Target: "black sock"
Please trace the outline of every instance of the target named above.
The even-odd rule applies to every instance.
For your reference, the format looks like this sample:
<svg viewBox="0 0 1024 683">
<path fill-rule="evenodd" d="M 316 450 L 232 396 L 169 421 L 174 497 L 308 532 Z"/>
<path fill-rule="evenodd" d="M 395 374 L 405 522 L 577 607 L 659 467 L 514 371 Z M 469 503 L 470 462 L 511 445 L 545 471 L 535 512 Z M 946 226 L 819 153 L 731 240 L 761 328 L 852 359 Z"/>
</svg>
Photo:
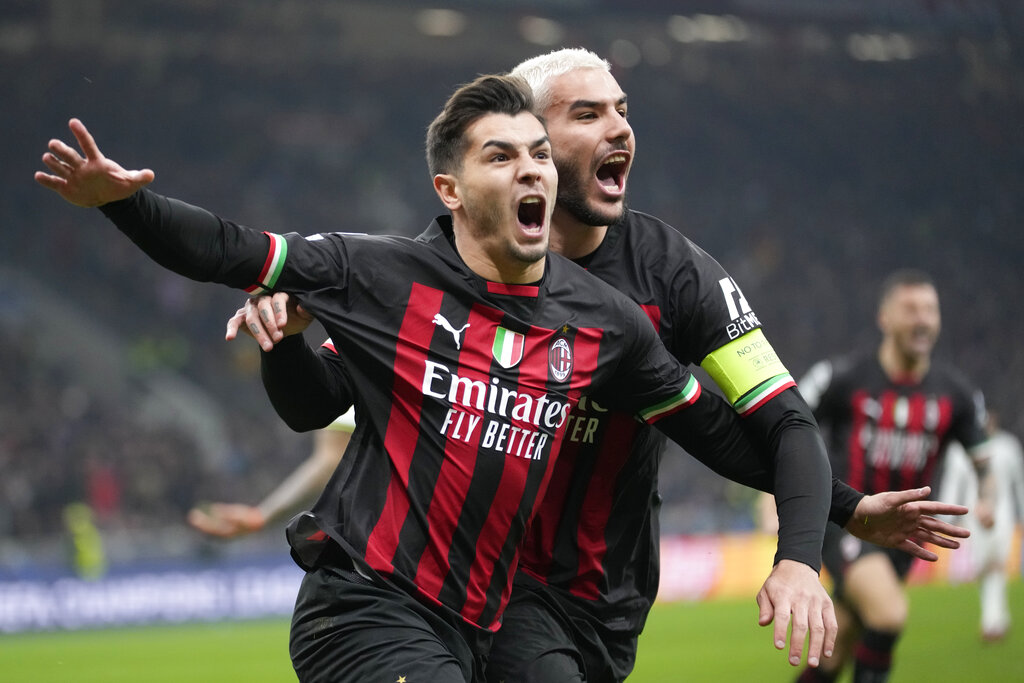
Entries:
<svg viewBox="0 0 1024 683">
<path fill-rule="evenodd" d="M 888 679 L 892 661 L 892 655 L 899 633 L 895 633 L 866 629 L 863 633 L 854 653 L 855 665 L 854 670 L 853 683 L 885 683 Z"/>
<path fill-rule="evenodd" d="M 830 673 L 825 671 L 820 667 L 806 667 L 803 671 L 796 679 L 796 683 L 832 683 L 840 672 Z"/>
</svg>

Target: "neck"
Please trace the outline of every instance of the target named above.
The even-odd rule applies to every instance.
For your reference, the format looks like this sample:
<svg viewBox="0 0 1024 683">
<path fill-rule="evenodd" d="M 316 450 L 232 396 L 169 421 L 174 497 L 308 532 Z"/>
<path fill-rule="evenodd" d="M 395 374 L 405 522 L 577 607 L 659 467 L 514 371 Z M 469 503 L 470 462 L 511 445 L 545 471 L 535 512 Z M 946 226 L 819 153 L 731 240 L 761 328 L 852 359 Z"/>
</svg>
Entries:
<svg viewBox="0 0 1024 683">
<path fill-rule="evenodd" d="M 589 255 L 600 246 L 608 230 L 608 226 L 595 226 L 584 224 L 573 217 L 556 205 L 552 220 L 552 226 L 549 249 L 570 259 L 576 259 Z"/>
<path fill-rule="evenodd" d="M 879 349 L 878 357 L 881 367 L 889 379 L 895 381 L 909 378 L 916 381 L 922 379 L 930 367 L 930 357 L 926 355 L 909 355 L 900 352 L 891 340 L 884 339 Z"/>
<path fill-rule="evenodd" d="M 462 236 L 456 230 L 455 235 L 455 246 L 456 250 L 468 268 L 478 276 L 489 281 L 507 284 L 529 284 L 537 282 L 542 279 L 544 272 L 545 260 L 542 256 L 538 261 L 526 262 L 511 258 L 498 258 L 491 254 L 476 241 Z"/>
</svg>

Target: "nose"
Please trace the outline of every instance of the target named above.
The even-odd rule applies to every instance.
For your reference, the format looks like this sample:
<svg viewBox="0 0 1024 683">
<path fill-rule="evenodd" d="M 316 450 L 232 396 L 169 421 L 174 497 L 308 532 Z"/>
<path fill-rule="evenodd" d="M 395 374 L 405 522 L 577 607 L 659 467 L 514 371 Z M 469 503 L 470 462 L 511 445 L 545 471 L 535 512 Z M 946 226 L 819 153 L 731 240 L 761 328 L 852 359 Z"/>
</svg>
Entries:
<svg viewBox="0 0 1024 683">
<path fill-rule="evenodd" d="M 611 122 L 608 127 L 607 134 L 608 139 L 612 141 L 625 140 L 629 139 L 632 135 L 632 129 L 626 117 L 622 116 L 618 112 L 614 112 L 611 118 Z"/>
<path fill-rule="evenodd" d="M 535 182 L 541 178 L 541 169 L 537 160 L 530 155 L 527 155 L 520 165 L 518 174 L 520 182 Z"/>
</svg>

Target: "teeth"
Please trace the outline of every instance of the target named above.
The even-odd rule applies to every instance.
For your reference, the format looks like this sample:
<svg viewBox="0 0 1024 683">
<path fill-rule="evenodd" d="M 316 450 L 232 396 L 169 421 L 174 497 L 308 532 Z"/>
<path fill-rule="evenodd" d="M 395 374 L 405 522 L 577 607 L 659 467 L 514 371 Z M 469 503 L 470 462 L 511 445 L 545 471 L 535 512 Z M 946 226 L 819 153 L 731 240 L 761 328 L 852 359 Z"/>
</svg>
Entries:
<svg viewBox="0 0 1024 683">
<path fill-rule="evenodd" d="M 522 200 L 523 205 L 524 204 L 533 204 L 540 203 L 540 198 L 536 197 L 527 197 Z"/>
<path fill-rule="evenodd" d="M 625 163 L 627 159 L 626 154 L 616 154 L 608 158 L 603 164 Z"/>
</svg>

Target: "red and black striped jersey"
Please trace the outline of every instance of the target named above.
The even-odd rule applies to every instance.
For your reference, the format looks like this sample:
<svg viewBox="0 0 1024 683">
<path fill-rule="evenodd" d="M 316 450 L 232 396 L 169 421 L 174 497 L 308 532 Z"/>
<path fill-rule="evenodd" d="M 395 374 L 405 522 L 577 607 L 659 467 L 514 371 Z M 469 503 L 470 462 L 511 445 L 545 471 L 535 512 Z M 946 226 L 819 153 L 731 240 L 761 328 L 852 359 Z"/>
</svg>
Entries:
<svg viewBox="0 0 1024 683">
<path fill-rule="evenodd" d="M 599 403 L 584 400 L 570 414 L 567 434 L 546 496 L 530 530 L 520 564 L 521 581 L 548 586 L 613 630 L 638 633 L 657 594 L 659 576 L 658 467 L 665 440 L 661 433 Z M 717 261 L 676 230 L 650 215 L 628 209 L 621 220 L 610 227 L 599 248 L 582 263 L 591 273 L 640 304 L 671 354 L 685 364 L 699 364 L 709 353 L 762 325 L 738 286 Z M 757 408 L 779 392 L 754 393 L 746 408 Z"/>
<path fill-rule="evenodd" d="M 439 225 L 430 240 L 333 233 L 309 237 L 263 233 L 221 219 L 205 211 L 143 190 L 125 201 L 101 207 L 106 215 L 156 261 L 193 279 L 218 282 L 252 291 L 283 290 L 292 293 L 323 325 L 343 358 L 358 394 L 360 422 L 347 455 L 314 510 L 322 530 L 370 568 L 427 601 L 449 609 L 482 628 L 496 629 L 511 586 L 521 541 L 551 477 L 556 455 L 571 426 L 568 414 L 583 396 L 651 423 L 694 402 L 701 391 L 694 377 L 667 352 L 643 312 L 631 301 L 569 261 L 555 255 L 547 258 L 544 277 L 534 285 L 503 285 L 483 280 L 466 267 Z"/>
<path fill-rule="evenodd" d="M 827 435 L 833 470 L 851 485 L 869 494 L 931 485 L 941 458 L 951 440 L 958 441 L 969 450 L 986 440 L 984 428 L 984 402 L 981 394 L 957 369 L 933 360 L 928 373 L 918 382 L 894 382 L 883 370 L 874 349 L 835 360 L 820 361 L 800 380 L 799 387 Z"/>
</svg>

